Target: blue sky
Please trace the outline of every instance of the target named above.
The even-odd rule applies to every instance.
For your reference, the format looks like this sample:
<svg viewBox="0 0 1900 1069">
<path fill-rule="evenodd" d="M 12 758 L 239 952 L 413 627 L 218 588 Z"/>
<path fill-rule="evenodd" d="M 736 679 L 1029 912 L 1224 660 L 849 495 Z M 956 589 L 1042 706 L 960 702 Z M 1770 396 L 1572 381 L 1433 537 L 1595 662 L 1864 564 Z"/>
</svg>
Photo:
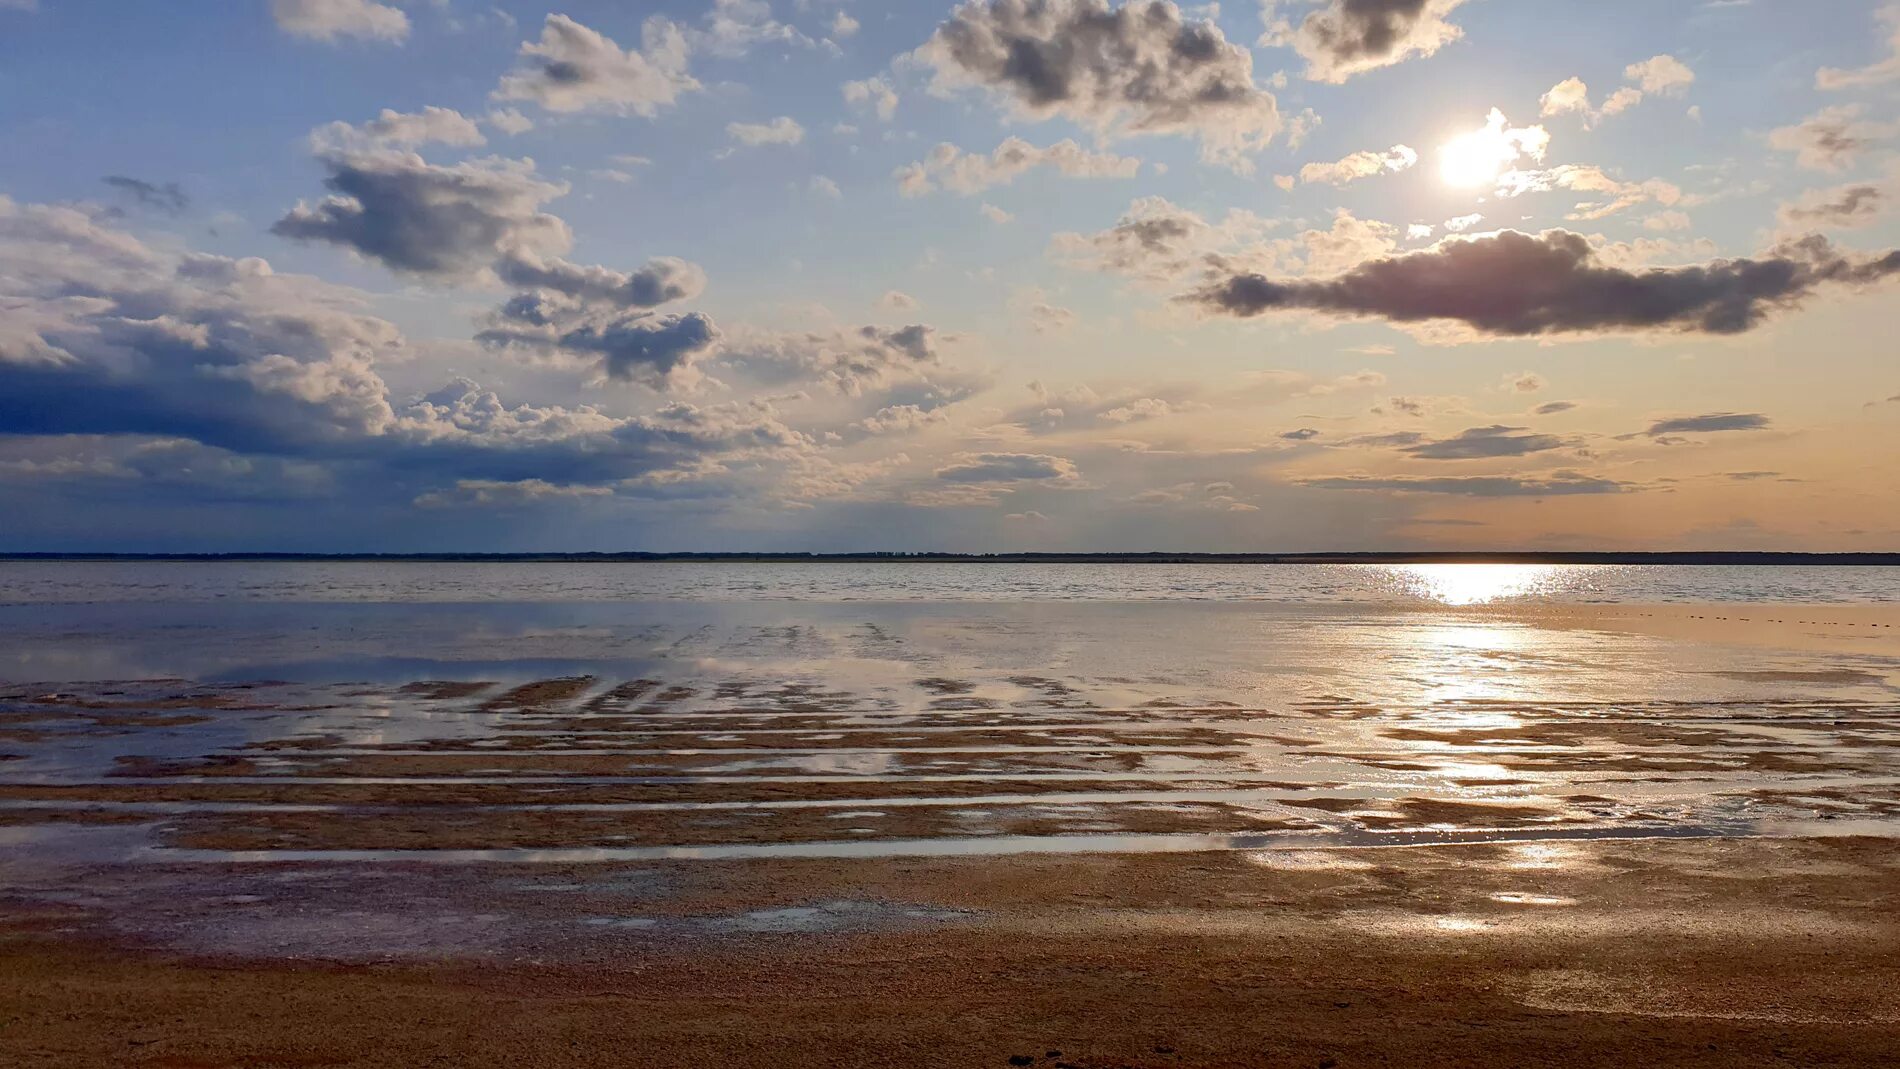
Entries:
<svg viewBox="0 0 1900 1069">
<path fill-rule="evenodd" d="M 466 0 L 264 0 L 194 5 L 0 1 L 0 487 L 5 549 L 732 549 L 1893 548 L 1900 500 L 1880 461 L 1900 446 L 1892 291 L 1900 9 L 1880 3 L 1323 0 L 1205 5 L 1077 0 L 903 3 L 821 0 L 486 5 Z"/>
</svg>

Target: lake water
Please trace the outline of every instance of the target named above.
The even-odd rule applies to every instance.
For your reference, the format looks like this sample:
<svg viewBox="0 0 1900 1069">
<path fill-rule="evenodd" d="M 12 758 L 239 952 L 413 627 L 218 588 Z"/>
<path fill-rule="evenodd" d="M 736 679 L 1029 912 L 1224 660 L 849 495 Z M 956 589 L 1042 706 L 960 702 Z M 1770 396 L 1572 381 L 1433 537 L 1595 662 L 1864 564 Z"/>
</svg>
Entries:
<svg viewBox="0 0 1900 1069">
<path fill-rule="evenodd" d="M 861 563 L 710 564 L 663 562 L 621 564 L 401 563 L 0 562 L 0 603 L 250 600 L 289 601 L 495 601 L 528 602 L 681 600 L 911 601 L 1075 601 L 1230 600 L 1318 604 L 1533 602 L 1580 603 L 1818 603 L 1900 602 L 1900 568 L 1807 566 L 1547 565 L 1477 564 L 1423 565 L 1260 565 Z"/>
<path fill-rule="evenodd" d="M 340 866 L 358 880 L 389 866 L 465 867 L 470 881 L 495 866 L 1041 852 L 1306 851 L 1413 842 L 1545 843 L 1598 838 L 1900 832 L 1900 568 L 1290 565 L 0 563 L 0 842 L 0 881 L 57 895 L 76 877 L 122 890 L 129 919 L 160 885 L 181 896 L 231 894 L 231 880 L 206 881 L 206 866 Z M 343 916 L 358 884 L 332 883 Z"/>
</svg>

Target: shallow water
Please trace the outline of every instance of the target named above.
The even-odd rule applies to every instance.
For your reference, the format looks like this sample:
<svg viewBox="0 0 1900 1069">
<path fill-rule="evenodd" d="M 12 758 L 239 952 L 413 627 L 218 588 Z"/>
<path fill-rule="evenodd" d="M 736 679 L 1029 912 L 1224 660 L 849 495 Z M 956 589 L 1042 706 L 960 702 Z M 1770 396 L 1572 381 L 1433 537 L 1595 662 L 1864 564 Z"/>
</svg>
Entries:
<svg viewBox="0 0 1900 1069">
<path fill-rule="evenodd" d="M 1106 568 L 1092 575 L 1052 566 L 0 565 L 0 567 L 0 880 L 140 914 L 118 898 L 162 876 L 211 903 L 232 889 L 206 873 L 309 871 L 340 912 L 365 881 L 421 863 L 436 871 L 635 863 L 719 865 L 789 859 L 1246 851 L 1294 860 L 1366 846 L 1900 832 L 1900 658 L 1878 603 L 1897 589 L 1892 572 L 1862 569 L 1626 569 Z M 814 908 L 700 931 L 812 931 L 885 914 Z M 522 916 L 456 891 L 471 932 L 495 932 Z M 1721 621 L 1718 631 L 1649 629 L 1671 597 L 1694 597 L 1670 619 Z M 1599 615 L 1553 624 L 1543 608 L 1614 602 Z M 603 927 L 644 938 L 641 916 Z M 1033 579 L 1034 599 L 998 600 Z"/>
</svg>

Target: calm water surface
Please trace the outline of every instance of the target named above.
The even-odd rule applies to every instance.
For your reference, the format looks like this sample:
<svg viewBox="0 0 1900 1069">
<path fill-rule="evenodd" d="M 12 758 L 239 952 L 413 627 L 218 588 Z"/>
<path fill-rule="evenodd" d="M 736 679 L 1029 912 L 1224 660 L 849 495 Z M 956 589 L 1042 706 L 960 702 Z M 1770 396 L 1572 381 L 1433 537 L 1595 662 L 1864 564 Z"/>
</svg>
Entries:
<svg viewBox="0 0 1900 1069">
<path fill-rule="evenodd" d="M 888 563 L 884 564 L 701 564 L 677 562 L 582 564 L 70 562 L 0 563 L 0 603 L 244 600 L 301 601 L 503 601 L 778 600 L 811 601 L 1065 601 L 1238 600 L 1310 604 L 1542 602 L 1581 603 L 1851 603 L 1900 601 L 1900 568 L 1861 567 L 1509 565 L 1192 565 Z"/>
</svg>

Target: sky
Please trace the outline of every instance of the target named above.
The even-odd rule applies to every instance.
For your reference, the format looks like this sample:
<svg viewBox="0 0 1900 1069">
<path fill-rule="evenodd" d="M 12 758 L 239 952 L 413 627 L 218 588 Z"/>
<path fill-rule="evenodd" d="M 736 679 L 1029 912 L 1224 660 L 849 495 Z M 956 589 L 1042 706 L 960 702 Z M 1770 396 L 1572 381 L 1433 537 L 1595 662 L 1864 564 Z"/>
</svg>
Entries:
<svg viewBox="0 0 1900 1069">
<path fill-rule="evenodd" d="M 1886 0 L 1247 0 L 1179 5 L 1161 0 L 571 0 L 228 0 L 215 4 L 0 0 L 0 550 L 177 551 L 1792 549 L 1900 551 L 1900 5 Z"/>
</svg>

